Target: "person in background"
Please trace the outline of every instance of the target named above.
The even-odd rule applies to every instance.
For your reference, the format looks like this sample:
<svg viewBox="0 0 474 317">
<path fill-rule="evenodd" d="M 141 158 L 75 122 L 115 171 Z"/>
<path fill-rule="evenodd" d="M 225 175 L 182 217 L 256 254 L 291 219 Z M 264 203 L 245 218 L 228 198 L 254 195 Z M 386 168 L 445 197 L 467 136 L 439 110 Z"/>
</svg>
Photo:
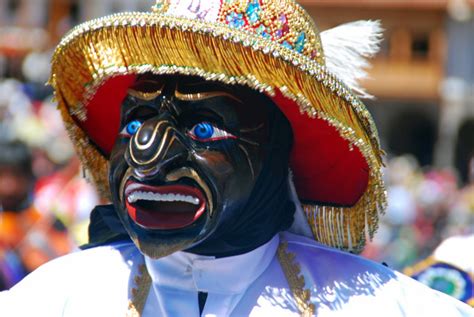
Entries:
<svg viewBox="0 0 474 317">
<path fill-rule="evenodd" d="M 464 170 L 466 175 L 461 175 L 463 179 L 468 181 L 467 185 L 458 193 L 455 204 L 450 208 L 447 220 L 446 228 L 444 232 L 447 236 L 429 256 L 415 264 L 405 268 L 404 273 L 426 285 L 436 290 L 443 292 L 474 307 L 474 156 L 471 156 L 466 162 L 466 166 L 459 170 Z M 472 153 L 474 149 L 467 150 Z"/>
<path fill-rule="evenodd" d="M 411 267 L 407 267 L 404 271 L 404 273 L 432 288 L 447 294 L 474 307 L 474 234 L 451 237 L 443 241 L 429 257 Z"/>
<path fill-rule="evenodd" d="M 32 169 L 32 159 L 31 152 L 25 144 L 19 141 L 0 141 L 0 290 L 8 289 L 14 285 L 30 272 L 53 258 L 68 253 L 71 249 L 66 229 L 55 217 L 39 211 L 33 204 L 32 191 L 35 183 L 35 179 Z"/>
</svg>

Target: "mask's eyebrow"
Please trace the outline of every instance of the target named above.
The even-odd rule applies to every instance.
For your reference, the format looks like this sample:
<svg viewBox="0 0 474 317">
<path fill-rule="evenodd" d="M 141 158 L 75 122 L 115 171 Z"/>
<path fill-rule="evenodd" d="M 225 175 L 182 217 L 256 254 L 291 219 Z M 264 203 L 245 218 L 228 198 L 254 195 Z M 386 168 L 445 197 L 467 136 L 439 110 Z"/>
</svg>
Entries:
<svg viewBox="0 0 474 317">
<path fill-rule="evenodd" d="M 147 101 L 153 100 L 158 97 L 162 94 L 164 88 L 164 84 L 161 84 L 159 88 L 154 87 L 158 84 L 156 81 L 148 80 L 140 80 L 135 83 L 132 87 L 128 89 L 127 93 L 131 96 Z M 152 91 L 150 87 L 153 87 Z"/>
<path fill-rule="evenodd" d="M 199 101 L 208 99 L 216 97 L 226 97 L 234 100 L 240 103 L 243 103 L 240 99 L 233 95 L 227 92 L 221 91 L 202 92 L 196 93 L 182 93 L 177 90 L 175 92 L 175 96 L 178 100 L 185 101 Z"/>
</svg>

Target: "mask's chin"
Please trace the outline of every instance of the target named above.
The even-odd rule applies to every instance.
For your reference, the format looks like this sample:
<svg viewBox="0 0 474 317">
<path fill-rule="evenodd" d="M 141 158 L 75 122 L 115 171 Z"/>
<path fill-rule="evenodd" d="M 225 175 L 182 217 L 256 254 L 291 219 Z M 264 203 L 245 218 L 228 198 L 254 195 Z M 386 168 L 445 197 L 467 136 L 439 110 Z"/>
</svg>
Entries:
<svg viewBox="0 0 474 317">
<path fill-rule="evenodd" d="M 120 190 L 120 201 L 116 203 L 120 205 L 120 217 L 131 238 L 143 254 L 155 259 L 160 258 L 181 250 L 187 249 L 197 244 L 211 233 L 214 221 L 212 197 L 210 190 L 200 178 L 196 180 L 189 177 L 177 177 L 172 181 L 164 183 L 156 182 L 152 180 L 142 181 L 135 178 L 126 173 L 121 183 Z M 179 175 L 184 175 L 182 170 Z M 188 174 L 196 175 L 196 172 Z"/>
</svg>

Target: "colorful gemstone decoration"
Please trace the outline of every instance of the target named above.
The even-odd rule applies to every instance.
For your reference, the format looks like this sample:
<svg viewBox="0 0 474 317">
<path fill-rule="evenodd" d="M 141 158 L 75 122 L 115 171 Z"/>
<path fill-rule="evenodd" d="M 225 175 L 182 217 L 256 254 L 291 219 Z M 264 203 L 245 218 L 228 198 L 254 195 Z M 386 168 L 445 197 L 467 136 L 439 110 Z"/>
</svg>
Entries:
<svg viewBox="0 0 474 317">
<path fill-rule="evenodd" d="M 303 51 L 305 42 L 306 40 L 305 32 L 301 32 L 298 37 L 295 44 L 295 50 L 299 53 L 301 53 Z"/>
<path fill-rule="evenodd" d="M 288 41 L 284 41 L 281 45 L 286 48 L 291 49 L 293 49 L 293 47 Z"/>
<path fill-rule="evenodd" d="M 169 0 L 156 0 L 155 6 L 154 4 L 152 7 L 152 11 L 155 12 L 159 13 L 160 12 L 164 12 L 169 8 L 170 2 Z"/>
<path fill-rule="evenodd" d="M 256 29 L 256 33 L 264 37 L 265 38 L 271 38 L 270 30 L 262 24 Z"/>
<path fill-rule="evenodd" d="M 282 0 L 279 2 L 271 5 L 265 1 L 261 0 L 222 0 L 221 12 L 219 21 L 225 23 L 230 27 L 248 31 L 267 39 L 272 40 L 278 43 L 282 46 L 295 52 L 309 56 L 314 60 L 318 60 L 322 55 L 318 47 L 312 47 L 311 43 L 316 42 L 314 39 L 315 36 L 311 29 L 300 20 L 295 18 L 290 8 L 286 5 L 288 0 Z"/>
<path fill-rule="evenodd" d="M 229 26 L 235 28 L 241 28 L 245 25 L 245 21 L 243 19 L 243 14 L 242 14 L 235 12 L 231 12 L 227 17 L 226 19 L 228 23 Z"/>
<path fill-rule="evenodd" d="M 287 24 L 287 18 L 285 14 L 281 14 L 278 19 L 278 21 L 282 24 Z"/>
<path fill-rule="evenodd" d="M 252 24 L 259 22 L 260 18 L 259 14 L 260 10 L 260 5 L 258 1 L 259 0 L 255 0 L 248 4 L 248 6 L 246 12 L 248 19 L 248 21 Z"/>
</svg>

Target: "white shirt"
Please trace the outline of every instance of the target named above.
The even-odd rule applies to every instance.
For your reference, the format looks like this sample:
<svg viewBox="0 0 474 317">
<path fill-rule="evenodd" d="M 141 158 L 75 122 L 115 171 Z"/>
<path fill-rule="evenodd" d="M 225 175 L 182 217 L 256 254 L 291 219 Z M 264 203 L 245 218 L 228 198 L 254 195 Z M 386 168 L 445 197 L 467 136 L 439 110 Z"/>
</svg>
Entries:
<svg viewBox="0 0 474 317">
<path fill-rule="evenodd" d="M 0 293 L 0 316 L 89 317 L 126 316 L 131 290 L 135 285 L 134 279 L 141 264 L 145 263 L 153 282 L 142 316 L 184 316 L 199 317 L 198 291 L 209 292 L 202 316 L 299 316 L 298 309 L 276 254 L 280 240 L 288 241 L 288 250 L 295 254 L 303 275 L 318 317 L 362 316 L 367 317 L 474 316 L 474 310 L 468 306 L 433 290 L 399 273 L 363 258 L 323 246 L 307 238 L 283 232 L 264 245 L 248 253 L 237 256 L 217 259 L 180 252 L 158 260 L 145 259 L 132 243 L 124 243 L 96 248 L 71 254 L 48 263 L 27 277 L 9 292 Z"/>
</svg>

